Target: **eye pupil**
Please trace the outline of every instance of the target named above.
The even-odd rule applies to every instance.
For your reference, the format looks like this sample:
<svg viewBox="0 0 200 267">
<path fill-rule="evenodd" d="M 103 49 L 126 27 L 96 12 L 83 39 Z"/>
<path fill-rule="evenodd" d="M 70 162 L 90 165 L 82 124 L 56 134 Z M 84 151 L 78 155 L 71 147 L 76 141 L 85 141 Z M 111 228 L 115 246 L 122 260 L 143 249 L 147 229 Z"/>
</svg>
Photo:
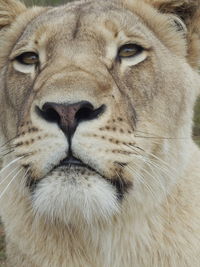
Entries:
<svg viewBox="0 0 200 267">
<path fill-rule="evenodd" d="M 136 44 L 128 44 L 124 45 L 119 48 L 118 55 L 119 58 L 124 58 L 133 57 L 137 55 L 143 51 L 143 48 L 140 46 Z"/>
<path fill-rule="evenodd" d="M 39 57 L 36 53 L 32 52 L 28 52 L 24 53 L 18 56 L 16 59 L 19 63 L 26 65 L 31 65 L 38 64 L 39 62 Z"/>
</svg>

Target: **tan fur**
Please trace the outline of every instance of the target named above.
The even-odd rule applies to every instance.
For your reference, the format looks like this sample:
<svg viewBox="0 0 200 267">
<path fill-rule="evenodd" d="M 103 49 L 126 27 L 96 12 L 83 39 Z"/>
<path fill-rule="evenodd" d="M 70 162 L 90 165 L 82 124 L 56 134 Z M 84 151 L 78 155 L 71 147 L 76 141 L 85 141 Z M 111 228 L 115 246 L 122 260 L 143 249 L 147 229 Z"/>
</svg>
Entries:
<svg viewBox="0 0 200 267">
<path fill-rule="evenodd" d="M 168 0 L 160 1 L 155 0 L 155 1 L 149 0 L 151 1 L 146 1 L 154 4 L 153 5 L 161 11 L 164 12 L 170 13 L 174 13 L 181 17 L 183 19 L 187 26 L 188 30 L 187 38 L 188 42 L 188 58 L 191 65 L 198 68 L 199 66 L 200 44 L 199 39 L 199 27 L 200 23 L 199 21 L 200 11 L 199 6 L 200 8 L 200 1 L 198 0 L 187 0 L 189 1 L 181 0 L 176 0 L 172 1 Z"/>
<path fill-rule="evenodd" d="M 197 71 L 199 67 L 200 4 L 198 0 L 165 0 L 87 1 L 73 2 L 60 7 L 42 7 L 26 8 L 21 2 L 0 0 L 0 113 L 1 157 L 4 167 L 0 174 L 0 212 L 5 228 L 7 245 L 8 267 L 15 267 L 155 267 L 200 267 L 200 151 L 192 140 L 192 127 L 193 107 L 200 90 L 200 80 Z M 105 109 L 101 115 L 95 119 L 83 121 L 79 124 L 72 138 L 71 149 L 74 156 L 92 168 L 70 166 L 64 169 L 55 166 L 68 155 L 69 144 L 65 134 L 55 122 L 50 122 L 38 115 L 36 107 L 42 109 L 43 103 L 50 102 L 71 104 L 88 100 L 96 109 L 104 105 Z M 126 43 L 134 43 L 143 47 L 144 51 L 136 57 L 118 60 L 116 51 Z M 39 68 L 21 65 L 15 58 L 25 52 L 37 52 L 41 60 Z M 33 181 L 38 183 L 35 188 L 29 186 Z"/>
</svg>

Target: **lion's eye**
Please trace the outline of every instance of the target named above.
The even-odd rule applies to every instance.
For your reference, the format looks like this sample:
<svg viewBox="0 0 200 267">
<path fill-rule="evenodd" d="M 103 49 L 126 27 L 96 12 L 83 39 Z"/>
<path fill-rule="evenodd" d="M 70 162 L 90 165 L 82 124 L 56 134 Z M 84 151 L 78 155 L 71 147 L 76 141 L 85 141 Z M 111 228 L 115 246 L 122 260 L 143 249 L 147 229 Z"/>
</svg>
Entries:
<svg viewBox="0 0 200 267">
<path fill-rule="evenodd" d="M 39 57 L 36 53 L 32 52 L 26 52 L 22 54 L 18 56 L 17 56 L 15 60 L 16 60 L 20 63 L 26 65 L 35 65 L 39 63 Z"/>
<path fill-rule="evenodd" d="M 136 44 L 127 44 L 122 46 L 121 46 L 118 51 L 118 57 L 121 58 L 128 58 L 133 57 L 141 53 L 144 49 L 140 46 Z"/>
</svg>

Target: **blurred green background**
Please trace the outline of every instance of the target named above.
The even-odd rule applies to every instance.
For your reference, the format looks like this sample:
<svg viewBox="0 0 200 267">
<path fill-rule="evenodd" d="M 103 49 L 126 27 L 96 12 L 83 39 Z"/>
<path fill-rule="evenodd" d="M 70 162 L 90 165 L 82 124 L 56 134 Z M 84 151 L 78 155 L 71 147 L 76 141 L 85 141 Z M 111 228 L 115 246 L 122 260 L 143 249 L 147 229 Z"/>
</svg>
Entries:
<svg viewBox="0 0 200 267">
<path fill-rule="evenodd" d="M 196 107 L 195 108 L 194 123 L 194 138 L 199 145 L 200 145 L 200 97 L 197 101 Z"/>
<path fill-rule="evenodd" d="M 22 1 L 29 5 L 58 5 L 64 3 L 66 3 L 71 1 L 73 0 L 24 0 Z"/>
</svg>

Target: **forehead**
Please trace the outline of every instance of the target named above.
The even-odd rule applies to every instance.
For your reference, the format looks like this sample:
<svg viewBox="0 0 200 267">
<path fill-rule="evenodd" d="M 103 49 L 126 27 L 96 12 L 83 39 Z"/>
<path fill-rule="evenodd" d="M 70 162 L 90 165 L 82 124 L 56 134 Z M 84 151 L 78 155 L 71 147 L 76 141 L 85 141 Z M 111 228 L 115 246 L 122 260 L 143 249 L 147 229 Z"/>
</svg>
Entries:
<svg viewBox="0 0 200 267">
<path fill-rule="evenodd" d="M 58 7 L 50 8 L 46 10 L 27 25 L 18 42 L 15 48 L 17 48 L 31 42 L 35 44 L 45 45 L 47 43 L 51 43 L 52 47 L 54 46 L 55 42 L 61 46 L 66 42 L 77 40 L 83 42 L 89 41 L 92 46 L 92 42 L 96 42 L 97 45 L 106 40 L 121 39 L 125 37 L 138 37 L 145 38 L 146 33 L 146 29 L 140 18 L 128 10 L 119 6 L 115 3 L 103 1 L 95 2 L 75 3 L 70 3 L 66 5 Z"/>
</svg>

